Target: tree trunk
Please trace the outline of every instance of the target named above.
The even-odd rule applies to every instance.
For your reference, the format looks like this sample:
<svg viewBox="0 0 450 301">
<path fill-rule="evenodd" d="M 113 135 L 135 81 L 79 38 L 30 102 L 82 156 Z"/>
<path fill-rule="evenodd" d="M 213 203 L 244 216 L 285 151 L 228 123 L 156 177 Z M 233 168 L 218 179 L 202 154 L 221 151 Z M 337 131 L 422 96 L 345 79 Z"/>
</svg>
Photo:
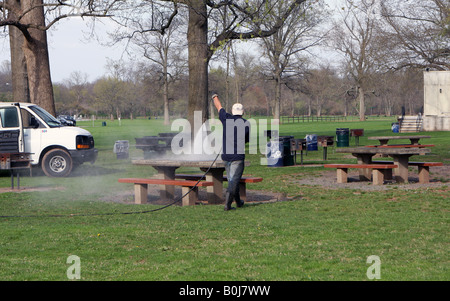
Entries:
<svg viewBox="0 0 450 301">
<path fill-rule="evenodd" d="M 49 58 L 46 31 L 32 28 L 28 28 L 29 35 L 25 39 L 23 50 L 26 61 L 31 102 L 40 106 L 54 116 L 56 115 L 52 83 L 51 79 Z M 22 17 L 22 22 L 26 24 L 32 24 L 36 26 L 45 26 L 45 21 L 43 4 L 43 0 L 21 0 L 22 11 L 30 11 Z"/>
<path fill-rule="evenodd" d="M 308 98 L 308 111 L 307 116 L 310 117 L 312 116 L 312 99 L 310 98 Z"/>
<path fill-rule="evenodd" d="M 226 92 L 225 99 L 225 105 L 224 107 L 226 111 L 227 111 L 229 107 L 230 91 L 230 49 L 227 49 L 226 70 L 226 77 L 225 88 Z M 231 48 L 231 45 L 230 46 Z"/>
<path fill-rule="evenodd" d="M 237 56 L 231 44 L 230 48 L 232 52 L 232 56 L 234 68 L 234 75 L 235 97 L 235 103 L 241 103 L 241 99 L 240 80 L 240 73 L 237 61 Z M 231 103 L 229 108 L 233 107 Z"/>
<path fill-rule="evenodd" d="M 348 101 L 346 98 L 344 101 L 344 116 L 347 117 L 348 115 Z"/>
<path fill-rule="evenodd" d="M 25 58 L 22 47 L 24 42 L 24 38 L 22 33 L 19 29 L 14 26 L 9 26 L 10 49 L 11 57 L 11 70 L 12 76 L 13 98 L 13 102 L 30 102 L 30 96 L 29 91 L 28 80 L 27 67 Z M 19 12 L 20 8 L 20 2 L 17 0 L 11 0 L 9 5 L 13 5 Z M 8 10 L 9 18 L 14 19 L 17 17 L 13 14 L 13 10 Z"/>
<path fill-rule="evenodd" d="M 207 16 L 207 8 L 204 0 L 191 0 L 189 10 L 188 32 L 187 36 L 188 42 L 188 54 L 189 76 L 189 92 L 188 115 L 188 119 L 193 129 L 194 124 L 194 111 L 202 111 L 202 123 L 208 118 L 208 62 L 209 62 L 207 36 L 208 29 Z"/>
<path fill-rule="evenodd" d="M 281 103 L 281 78 L 280 74 L 277 74 L 275 82 L 276 82 L 275 101 L 274 113 L 273 118 L 276 119 L 280 119 Z"/>
<path fill-rule="evenodd" d="M 358 95 L 359 109 L 359 113 L 360 121 L 365 121 L 365 103 L 364 90 L 360 85 L 358 88 Z"/>
<path fill-rule="evenodd" d="M 165 65 L 164 78 L 164 85 L 163 89 L 164 89 L 163 95 L 164 103 L 164 125 L 168 125 L 170 124 L 169 109 L 169 88 L 168 77 L 167 68 Z"/>
<path fill-rule="evenodd" d="M 316 100 L 317 106 L 317 110 L 316 115 L 317 117 L 321 117 L 321 108 L 322 110 L 321 102 L 319 98 L 319 97 L 316 98 L 317 102 Z"/>
</svg>

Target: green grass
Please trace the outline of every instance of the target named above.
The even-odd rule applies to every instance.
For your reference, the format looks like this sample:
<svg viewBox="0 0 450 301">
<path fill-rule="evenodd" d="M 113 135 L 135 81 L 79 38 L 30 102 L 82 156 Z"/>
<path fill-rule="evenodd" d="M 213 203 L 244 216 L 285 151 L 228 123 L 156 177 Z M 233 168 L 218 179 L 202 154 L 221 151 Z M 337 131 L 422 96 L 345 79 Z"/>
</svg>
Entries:
<svg viewBox="0 0 450 301">
<path fill-rule="evenodd" d="M 384 191 L 368 191 L 353 189 L 331 189 L 293 184 L 292 179 L 316 174 L 324 169 L 307 166 L 312 163 L 322 164 L 322 151 L 310 152 L 304 158 L 306 166 L 271 168 L 259 165 L 260 155 L 247 156 L 251 163 L 244 173 L 264 177 L 264 182 L 252 184 L 249 188 L 284 193 L 290 200 L 270 204 L 248 205 L 232 212 L 224 212 L 221 205 L 183 207 L 173 206 L 163 210 L 144 214 L 120 214 L 156 209 L 155 205 L 138 205 L 108 201 L 118 194 L 131 189 L 129 185 L 116 183 L 120 176 L 151 176 L 156 172 L 150 168 L 132 166 L 129 160 L 117 160 L 112 151 L 115 140 L 128 140 L 134 145 L 134 138 L 170 131 L 160 120 L 123 120 L 120 127 L 117 121 L 107 121 L 107 127 L 100 126 L 102 121 L 79 123 L 93 133 L 99 153 L 98 161 L 93 165 L 83 165 L 70 177 L 61 179 L 49 178 L 38 174 L 32 177 L 21 176 L 21 186 L 59 188 L 46 191 L 0 193 L 0 216 L 29 215 L 33 217 L 0 218 L 0 280 L 67 280 L 66 272 L 70 265 L 66 263 L 67 257 L 74 254 L 81 258 L 81 280 L 366 280 L 367 260 L 370 255 L 378 255 L 381 261 L 381 280 L 449 280 L 449 190 L 448 186 L 404 190 L 394 187 Z M 366 137 L 377 135 L 391 135 L 390 125 L 393 120 L 371 119 L 364 123 L 352 122 L 289 124 L 280 126 L 280 135 L 292 135 L 301 139 L 307 134 L 334 135 L 336 128 L 365 128 L 365 136 L 360 139 L 360 144 L 374 144 Z M 448 162 L 450 138 L 446 132 L 432 132 L 430 142 L 436 145 L 427 160 Z M 351 160 L 329 149 L 328 156 L 330 162 Z M 0 179 L 0 187 L 10 187 L 9 173 L 3 173 Z M 142 156 L 142 151 L 130 147 L 131 157 Z M 108 214 L 90 216 L 99 213 Z"/>
</svg>

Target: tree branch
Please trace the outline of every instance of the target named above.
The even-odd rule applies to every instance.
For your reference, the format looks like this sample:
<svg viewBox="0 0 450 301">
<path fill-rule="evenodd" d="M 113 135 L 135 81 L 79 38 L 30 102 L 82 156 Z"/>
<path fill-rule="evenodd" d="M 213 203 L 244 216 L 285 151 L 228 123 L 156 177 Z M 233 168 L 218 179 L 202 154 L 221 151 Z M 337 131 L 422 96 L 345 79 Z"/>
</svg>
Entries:
<svg viewBox="0 0 450 301">
<path fill-rule="evenodd" d="M 254 10 L 250 10 L 248 5 L 244 7 L 242 7 L 235 3 L 231 1 L 225 1 L 223 5 L 228 4 L 232 4 L 228 7 L 234 8 L 246 17 L 246 19 L 250 20 L 257 28 L 253 30 L 246 32 L 241 32 L 235 31 L 236 26 L 228 29 L 230 30 L 225 30 L 210 44 L 208 57 L 211 57 L 214 52 L 224 41 L 231 40 L 243 40 L 257 38 L 261 38 L 268 37 L 276 33 L 283 25 L 285 21 L 292 12 L 294 8 L 301 4 L 307 0 L 294 0 L 291 4 L 282 15 L 278 17 L 275 23 L 272 27 L 266 30 L 259 29 L 260 22 L 254 21 L 257 16 Z M 238 20 L 235 17 L 234 21 Z"/>
</svg>

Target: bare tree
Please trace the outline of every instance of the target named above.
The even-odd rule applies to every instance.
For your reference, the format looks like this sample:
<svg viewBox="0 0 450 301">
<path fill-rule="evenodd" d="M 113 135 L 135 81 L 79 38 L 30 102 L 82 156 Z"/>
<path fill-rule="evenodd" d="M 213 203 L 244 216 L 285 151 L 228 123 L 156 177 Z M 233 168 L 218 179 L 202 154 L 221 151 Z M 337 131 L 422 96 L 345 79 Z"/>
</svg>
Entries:
<svg viewBox="0 0 450 301">
<path fill-rule="evenodd" d="M 318 117 L 322 115 L 322 111 L 326 109 L 326 108 L 330 109 L 333 101 L 339 98 L 339 86 L 340 84 L 334 70 L 333 70 L 328 66 L 324 66 L 319 69 L 313 70 L 309 70 L 308 74 L 305 76 L 304 91 L 311 99 L 311 103 L 316 109 L 316 114 Z"/>
<path fill-rule="evenodd" d="M 377 68 L 377 59 L 381 57 L 380 52 L 384 45 L 377 44 L 377 31 L 379 28 L 379 20 L 377 15 L 374 10 L 378 1 L 376 0 L 361 0 L 355 1 L 349 0 L 345 0 L 345 6 L 342 13 L 339 22 L 335 24 L 336 30 L 334 33 L 334 44 L 337 50 L 344 54 L 345 59 L 348 69 L 348 73 L 355 83 L 356 87 L 359 116 L 361 121 L 365 121 L 365 95 L 367 88 L 368 80 L 371 74 Z"/>
<path fill-rule="evenodd" d="M 10 26 L 16 28 L 11 31 L 12 58 L 13 84 L 18 87 L 13 88 L 16 93 L 20 93 L 17 98 L 22 98 L 25 102 L 28 95 L 24 92 L 27 89 L 26 84 L 28 84 L 29 94 L 30 101 L 41 106 L 55 116 L 55 108 L 51 77 L 46 31 L 57 22 L 64 18 L 76 16 L 105 16 L 108 6 L 103 6 L 103 1 L 99 2 L 90 0 L 70 0 L 66 1 L 56 0 L 49 0 L 44 2 L 43 0 L 0 0 L 0 27 Z M 20 53 L 19 45 L 23 43 L 22 48 L 23 54 Z M 26 77 L 24 73 L 26 67 Z M 25 63 L 22 61 L 25 57 Z"/>
<path fill-rule="evenodd" d="M 168 126 L 170 121 L 169 102 L 169 85 L 178 79 L 180 75 L 184 73 L 187 68 L 186 61 L 184 58 L 184 52 L 185 46 L 178 33 L 182 24 L 175 19 L 166 31 L 164 35 L 159 34 L 158 32 L 141 30 L 143 28 L 150 27 L 150 24 L 145 25 L 139 24 L 140 30 L 138 34 L 133 35 L 131 40 L 140 50 L 145 58 L 149 60 L 158 67 L 159 76 L 163 92 L 164 114 L 164 124 Z"/>
<path fill-rule="evenodd" d="M 87 99 L 89 98 L 88 93 L 88 75 L 84 73 L 75 71 L 70 74 L 70 78 L 66 82 L 66 84 L 69 89 L 69 93 L 72 100 L 70 105 L 66 108 L 66 112 L 71 115 L 78 114 L 80 109 L 87 103 Z"/>
<path fill-rule="evenodd" d="M 305 51 L 312 47 L 317 46 L 322 40 L 325 34 L 318 32 L 317 27 L 324 21 L 325 15 L 322 2 L 319 1 L 315 2 L 306 2 L 299 5 L 293 9 L 293 13 L 286 19 L 283 26 L 274 34 L 269 37 L 263 37 L 261 45 L 269 61 L 270 78 L 275 81 L 275 96 L 273 114 L 274 119 L 280 119 L 281 103 L 281 87 L 284 83 L 284 77 L 296 75 L 299 73 L 298 62 L 302 60 L 300 53 Z M 279 2 L 278 6 L 274 7 L 275 15 L 286 10 L 287 3 Z"/>
<path fill-rule="evenodd" d="M 420 68 L 433 68 L 437 70 L 450 70 L 450 2 L 447 0 L 413 0 L 408 1 L 390 0 L 381 1 L 381 9 L 382 15 L 387 25 L 384 33 L 391 46 L 391 50 L 388 63 L 391 68 L 398 69 L 407 67 Z"/>
<path fill-rule="evenodd" d="M 203 119 L 207 119 L 209 103 L 208 90 L 208 64 L 214 52 L 230 40 L 243 40 L 270 36 L 278 31 L 283 25 L 288 16 L 293 12 L 294 8 L 307 0 L 288 0 L 289 5 L 286 6 L 286 10 L 275 13 L 274 8 L 281 2 L 286 0 L 223 1 L 207 0 L 175 0 L 155 1 L 134 1 L 130 8 L 132 13 L 123 12 L 120 22 L 125 25 L 135 22 L 131 16 L 138 10 L 142 13 L 141 17 L 150 18 L 152 26 L 144 30 L 151 31 L 165 32 L 178 13 L 181 7 L 187 8 L 188 12 L 187 31 L 189 78 L 189 92 L 188 119 L 193 122 L 194 111 L 202 111 Z M 118 9 L 123 9 L 127 2 L 122 2 Z M 230 14 L 225 24 L 223 14 Z M 269 15 L 272 21 L 267 23 Z"/>
</svg>

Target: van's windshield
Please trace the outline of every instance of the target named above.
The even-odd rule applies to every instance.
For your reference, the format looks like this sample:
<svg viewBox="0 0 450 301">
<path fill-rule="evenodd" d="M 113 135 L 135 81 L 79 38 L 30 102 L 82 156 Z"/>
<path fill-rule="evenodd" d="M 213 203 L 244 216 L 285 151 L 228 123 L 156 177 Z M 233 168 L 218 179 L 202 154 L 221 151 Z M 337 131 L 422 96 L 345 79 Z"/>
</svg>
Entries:
<svg viewBox="0 0 450 301">
<path fill-rule="evenodd" d="M 48 126 L 52 128 L 56 127 L 60 127 L 62 126 L 60 122 L 54 117 L 49 113 L 40 107 L 36 106 L 30 106 L 29 108 L 41 118 Z"/>
</svg>

